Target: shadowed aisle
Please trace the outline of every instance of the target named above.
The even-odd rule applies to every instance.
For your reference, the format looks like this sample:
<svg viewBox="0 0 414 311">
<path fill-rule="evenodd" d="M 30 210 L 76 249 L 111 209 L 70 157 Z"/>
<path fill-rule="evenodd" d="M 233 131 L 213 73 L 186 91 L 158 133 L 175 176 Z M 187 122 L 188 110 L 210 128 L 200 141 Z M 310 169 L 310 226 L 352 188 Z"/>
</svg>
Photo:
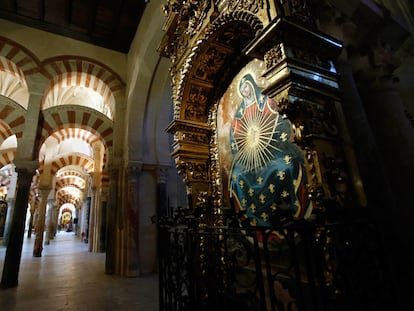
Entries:
<svg viewBox="0 0 414 311">
<path fill-rule="evenodd" d="M 104 274 L 105 254 L 88 252 L 88 245 L 82 242 L 71 232 L 65 232 L 61 231 L 49 245 L 45 245 L 41 257 L 32 257 L 35 236 L 29 239 L 25 236 L 23 245 L 18 287 L 4 290 L 0 290 L 0 311 L 24 311 L 29 310 L 33 311 L 80 310 L 119 310 L 152 311 L 158 310 L 158 278 L 156 274 L 134 278 L 127 278 Z M 2 274 L 6 247 L 0 246 L 0 272 Z"/>
</svg>

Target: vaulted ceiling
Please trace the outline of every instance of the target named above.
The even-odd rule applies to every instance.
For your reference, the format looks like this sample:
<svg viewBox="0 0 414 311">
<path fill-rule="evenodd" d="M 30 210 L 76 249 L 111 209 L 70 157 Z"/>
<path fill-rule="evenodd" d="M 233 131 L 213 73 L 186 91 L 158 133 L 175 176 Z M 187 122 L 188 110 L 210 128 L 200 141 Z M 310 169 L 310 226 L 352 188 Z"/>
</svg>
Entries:
<svg viewBox="0 0 414 311">
<path fill-rule="evenodd" d="M 68 37 L 124 53 L 128 52 L 147 2 L 147 0 L 0 0 L 0 18 L 28 26 Z"/>
</svg>

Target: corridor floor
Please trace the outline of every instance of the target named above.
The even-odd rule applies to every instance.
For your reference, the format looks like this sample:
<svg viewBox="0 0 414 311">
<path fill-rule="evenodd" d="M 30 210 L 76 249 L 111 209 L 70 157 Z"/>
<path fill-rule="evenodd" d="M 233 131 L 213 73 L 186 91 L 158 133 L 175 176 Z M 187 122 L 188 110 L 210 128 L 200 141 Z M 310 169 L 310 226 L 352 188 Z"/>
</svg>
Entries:
<svg viewBox="0 0 414 311">
<path fill-rule="evenodd" d="M 20 268 L 18 287 L 9 289 L 0 289 L 0 311 L 84 311 L 105 310 L 118 311 L 158 311 L 158 278 L 156 274 L 134 278 L 127 278 L 104 274 L 105 254 L 88 252 L 88 245 L 82 242 L 71 232 L 65 232 L 61 231 L 49 245 L 44 245 L 42 257 L 32 257 L 34 238 L 28 239 L 25 235 Z M 6 248 L 0 245 L 0 276 L 2 272 Z"/>
</svg>

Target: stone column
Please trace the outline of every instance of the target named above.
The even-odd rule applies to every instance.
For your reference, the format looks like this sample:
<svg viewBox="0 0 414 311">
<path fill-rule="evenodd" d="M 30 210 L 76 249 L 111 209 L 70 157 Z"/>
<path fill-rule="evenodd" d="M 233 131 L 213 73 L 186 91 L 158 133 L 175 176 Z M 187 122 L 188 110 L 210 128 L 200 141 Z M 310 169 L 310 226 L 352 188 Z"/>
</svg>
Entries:
<svg viewBox="0 0 414 311">
<path fill-rule="evenodd" d="M 97 201 L 97 197 L 96 193 L 97 191 L 96 187 L 92 186 L 92 194 L 91 198 L 89 212 L 90 210 L 89 225 L 89 237 L 88 235 L 89 243 L 89 250 L 90 252 L 94 251 L 94 250 L 96 243 L 96 231 L 95 226 L 97 214 L 97 205 L 96 207 Z"/>
<path fill-rule="evenodd" d="M 7 201 L 7 212 L 6 217 L 5 228 L 3 238 L 3 245 L 6 247 L 9 239 L 9 234 L 11 222 L 13 215 L 15 199 L 10 199 L 8 200 Z"/>
<path fill-rule="evenodd" d="M 365 100 L 365 105 L 380 151 L 386 165 L 387 173 L 393 189 L 393 193 L 396 195 L 393 199 L 397 202 L 397 207 L 403 207 L 400 211 L 406 214 L 401 219 L 413 219 L 414 214 L 411 209 L 406 207 L 411 205 L 412 200 L 411 196 L 412 180 L 414 173 L 414 167 L 412 160 L 414 156 L 414 130 L 406 115 L 405 106 L 396 85 L 389 81 L 384 81 L 380 85 L 367 88 L 363 95 Z"/>
<path fill-rule="evenodd" d="M 16 287 L 18 284 L 18 278 L 21 256 L 24 235 L 26 215 L 28 203 L 30 187 L 34 172 L 34 165 L 30 165 L 30 168 L 16 168 L 18 175 L 18 185 L 16 198 L 13 215 L 11 222 L 8 245 L 6 252 L 2 277 L 1 283 L 1 287 L 4 288 Z"/>
<path fill-rule="evenodd" d="M 87 197 L 87 198 L 85 201 L 85 208 L 84 227 L 84 238 L 85 236 L 84 242 L 87 243 L 89 242 L 90 220 L 91 201 L 91 197 Z"/>
<path fill-rule="evenodd" d="M 106 250 L 105 273 L 108 274 L 115 274 L 116 254 L 116 246 L 117 224 L 117 212 L 118 194 L 118 190 L 119 174 L 118 170 L 114 168 L 109 171 L 110 177 L 109 196 L 108 200 L 107 213 L 106 240 Z"/>
<path fill-rule="evenodd" d="M 98 217 L 99 210 L 98 212 L 98 205 L 97 207 L 98 201 L 97 190 L 96 186 L 92 186 L 92 191 L 91 202 L 89 212 L 90 210 L 89 223 L 89 251 L 91 252 L 96 251 L 96 246 L 99 241 L 97 241 L 96 227 L 99 226 L 97 217 Z"/>
<path fill-rule="evenodd" d="M 41 203 L 39 207 L 38 215 L 38 219 L 36 227 L 36 235 L 33 252 L 33 257 L 42 257 L 43 243 L 45 225 L 45 221 L 46 211 L 48 200 L 48 196 L 50 192 L 50 188 L 44 187 L 46 188 L 41 188 L 39 189 L 41 193 Z"/>
<path fill-rule="evenodd" d="M 387 209 L 395 204 L 392 198 L 390 180 L 385 177 L 384 155 L 380 150 L 371 125 L 369 121 L 365 107 L 358 90 L 356 82 L 353 76 L 352 67 L 349 61 L 343 60 L 336 63 L 340 74 L 340 82 L 342 93 L 342 98 L 344 115 L 348 124 L 353 124 L 350 128 L 350 132 L 362 177 L 370 206 L 379 208 L 377 211 L 380 213 L 380 207 Z"/>
<path fill-rule="evenodd" d="M 99 239 L 99 252 L 105 252 L 106 246 L 106 233 L 107 213 L 107 201 L 105 200 L 101 202 L 101 218 L 99 230 L 100 230 Z"/>
<path fill-rule="evenodd" d="M 169 212 L 168 200 L 167 187 L 167 183 L 168 173 L 169 167 L 160 167 L 158 174 L 158 204 L 157 216 L 158 218 L 169 215 L 170 210 Z"/>
<path fill-rule="evenodd" d="M 15 200 L 15 196 L 17 183 L 17 174 L 16 172 L 12 172 L 11 181 L 8 189 L 6 198 L 7 204 L 7 210 L 5 228 L 3 238 L 3 245 L 7 246 L 7 244 L 9 237 L 9 233 L 11 221 L 13 214 Z"/>
<path fill-rule="evenodd" d="M 27 238 L 29 239 L 31 238 L 34 221 L 34 216 L 36 204 L 37 194 L 33 197 L 30 203 L 30 215 L 29 226 L 27 234 Z"/>
<path fill-rule="evenodd" d="M 127 256 L 126 275 L 130 277 L 139 276 L 141 272 L 140 262 L 140 258 L 143 254 L 140 253 L 140 208 L 144 208 L 139 206 L 140 189 L 139 188 L 139 178 L 142 168 L 142 163 L 129 165 L 127 169 L 128 179 L 127 189 L 128 193 L 127 208 L 128 209 L 126 223 L 127 221 Z"/>
<path fill-rule="evenodd" d="M 45 228 L 46 226 L 45 237 L 45 245 L 49 245 L 50 244 L 51 234 L 51 229 L 52 215 L 52 211 L 53 207 L 49 199 L 46 207 Z"/>
</svg>

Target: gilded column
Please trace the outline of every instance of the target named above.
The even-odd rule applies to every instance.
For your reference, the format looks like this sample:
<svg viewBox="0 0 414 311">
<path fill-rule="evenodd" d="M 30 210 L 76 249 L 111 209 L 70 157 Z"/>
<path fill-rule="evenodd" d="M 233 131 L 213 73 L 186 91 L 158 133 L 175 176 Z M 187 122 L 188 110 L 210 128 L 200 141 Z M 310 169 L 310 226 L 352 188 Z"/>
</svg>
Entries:
<svg viewBox="0 0 414 311">
<path fill-rule="evenodd" d="M 48 197 L 51 190 L 50 188 L 45 187 L 39 189 L 41 193 L 41 203 L 39 207 L 38 214 L 38 218 L 36 226 L 36 236 L 34 244 L 33 255 L 35 257 L 40 257 L 42 256 L 43 244 L 45 224 L 46 213 L 47 207 L 48 201 L 49 203 Z"/>
<path fill-rule="evenodd" d="M 211 129 L 208 125 L 184 120 L 174 120 L 167 129 L 167 132 L 174 134 L 174 139 L 172 156 L 175 160 L 176 165 L 178 172 L 183 178 L 183 182 L 187 185 L 188 202 L 190 210 L 196 209 L 197 203 L 197 198 L 202 194 L 210 194 L 210 152 L 209 148 Z M 208 223 L 207 214 L 202 212 L 199 219 L 200 223 Z"/>
<path fill-rule="evenodd" d="M 18 185 L 16 198 L 13 215 L 11 222 L 8 245 L 6 252 L 2 277 L 1 283 L 1 287 L 4 288 L 16 287 L 18 284 L 18 278 L 21 256 L 24 235 L 26 215 L 29 197 L 30 187 L 34 172 L 34 165 L 28 164 L 29 168 L 15 168 L 18 175 L 17 183 Z"/>
</svg>

